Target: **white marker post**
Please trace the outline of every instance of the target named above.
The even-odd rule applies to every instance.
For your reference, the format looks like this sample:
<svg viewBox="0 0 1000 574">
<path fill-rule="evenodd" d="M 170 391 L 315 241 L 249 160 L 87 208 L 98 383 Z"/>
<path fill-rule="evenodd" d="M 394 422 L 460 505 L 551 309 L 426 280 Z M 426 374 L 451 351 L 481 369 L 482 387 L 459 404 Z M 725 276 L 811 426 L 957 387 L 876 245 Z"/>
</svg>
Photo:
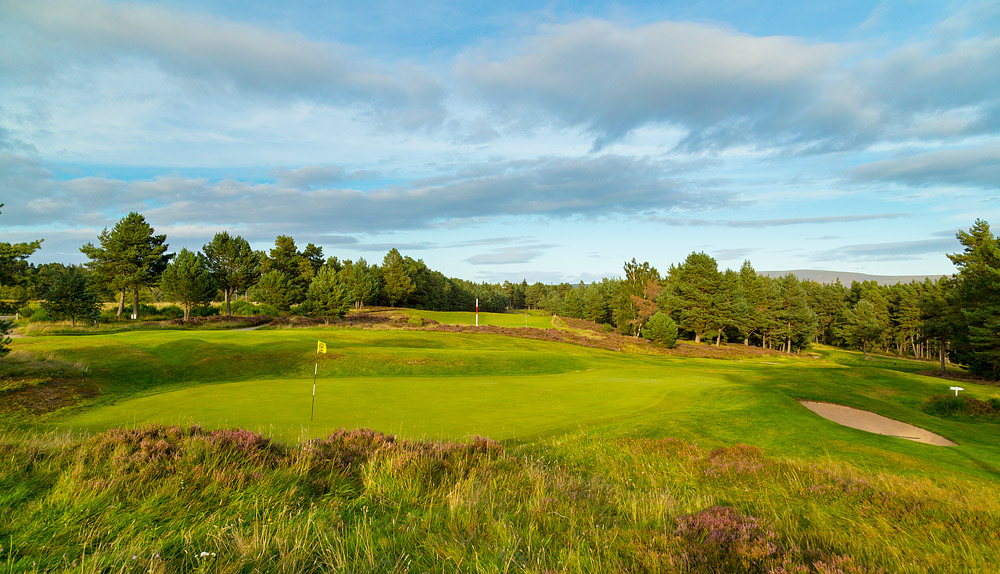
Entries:
<svg viewBox="0 0 1000 574">
<path fill-rule="evenodd" d="M 475 320 L 475 324 L 478 328 L 479 322 L 478 323 L 479 306 L 479 301 L 477 297 L 476 299 L 476 309 Z"/>
<path fill-rule="evenodd" d="M 959 391 L 964 391 L 964 388 L 960 387 L 953 386 L 949 389 L 955 391 L 955 395 L 957 398 Z"/>
</svg>

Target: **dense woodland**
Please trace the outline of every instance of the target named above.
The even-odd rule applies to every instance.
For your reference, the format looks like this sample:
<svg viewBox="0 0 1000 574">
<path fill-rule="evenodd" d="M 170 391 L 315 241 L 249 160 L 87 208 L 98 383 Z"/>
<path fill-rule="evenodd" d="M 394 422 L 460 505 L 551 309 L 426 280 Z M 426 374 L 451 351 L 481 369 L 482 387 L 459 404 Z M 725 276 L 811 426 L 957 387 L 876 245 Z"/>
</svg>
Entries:
<svg viewBox="0 0 1000 574">
<path fill-rule="evenodd" d="M 139 213 L 132 213 L 80 249 L 89 261 L 80 267 L 57 264 L 29 264 L 26 260 L 42 243 L 0 244 L 0 289 L 7 315 L 39 299 L 43 317 L 90 321 L 99 319 L 102 302 L 114 301 L 118 304 L 112 320 L 124 318 L 127 304 L 138 315 L 143 301 L 170 301 L 182 306 L 185 320 L 213 301 L 221 302 L 221 314 L 300 314 L 331 318 L 344 316 L 352 307 L 386 306 L 445 311 L 471 311 L 478 300 L 481 311 L 534 310 L 589 320 L 637 337 L 672 339 L 658 335 L 665 329 L 686 339 L 719 345 L 725 341 L 797 353 L 815 342 L 916 358 L 958 362 L 980 376 L 1000 379 L 1000 243 L 985 221 L 977 220 L 970 230 L 958 233 L 964 252 L 948 255 L 959 270 L 954 277 L 888 286 L 858 281 L 849 286 L 802 281 L 790 274 L 776 279 L 757 273 L 748 260 L 739 270 L 720 270 L 713 257 L 695 252 L 662 273 L 647 262 L 625 262 L 622 276 L 591 283 L 548 285 L 528 282 L 478 283 L 449 277 L 392 248 L 379 263 L 325 256 L 322 248 L 311 243 L 300 249 L 292 237 L 279 235 L 269 252 L 254 251 L 244 238 L 220 232 L 198 252 L 169 253 L 165 235 L 158 235 Z"/>
</svg>

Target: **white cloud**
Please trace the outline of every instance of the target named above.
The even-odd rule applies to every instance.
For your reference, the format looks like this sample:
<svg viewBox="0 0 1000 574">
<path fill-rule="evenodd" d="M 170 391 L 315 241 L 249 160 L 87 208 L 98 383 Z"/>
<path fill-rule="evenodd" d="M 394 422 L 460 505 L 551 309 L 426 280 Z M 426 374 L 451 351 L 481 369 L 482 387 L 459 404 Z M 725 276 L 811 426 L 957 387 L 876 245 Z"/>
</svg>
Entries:
<svg viewBox="0 0 1000 574">
<path fill-rule="evenodd" d="M 298 33 L 283 32 L 213 16 L 142 3 L 114 3 L 101 0 L 47 0 L 43 2 L 12 2 L 0 7 L 0 30 L 9 37 L 0 45 L 31 57 L 24 60 L 9 57 L 0 61 L 6 73 L 43 86 L 58 72 L 78 66 L 101 69 L 124 64 L 140 72 L 149 64 L 187 83 L 188 92 L 209 91 L 224 94 L 229 89 L 260 95 L 309 99 L 361 107 L 379 121 L 390 121 L 408 128 L 438 124 L 444 116 L 441 108 L 442 88 L 437 79 L 413 64 L 387 65 L 371 60 L 347 45 L 312 40 Z"/>
</svg>

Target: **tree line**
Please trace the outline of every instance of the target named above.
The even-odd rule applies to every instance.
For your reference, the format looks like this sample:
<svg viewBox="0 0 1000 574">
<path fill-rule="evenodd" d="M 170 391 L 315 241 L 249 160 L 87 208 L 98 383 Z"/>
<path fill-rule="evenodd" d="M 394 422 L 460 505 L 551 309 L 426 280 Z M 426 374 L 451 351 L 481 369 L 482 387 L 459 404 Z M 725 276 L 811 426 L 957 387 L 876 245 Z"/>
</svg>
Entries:
<svg viewBox="0 0 1000 574">
<path fill-rule="evenodd" d="M 678 336 L 719 345 L 732 342 L 795 353 L 816 342 L 862 350 L 941 360 L 942 370 L 947 358 L 968 366 L 975 374 L 1000 378 L 1000 242 L 986 222 L 978 219 L 970 230 L 957 233 L 964 252 L 948 255 L 959 270 L 954 277 L 886 286 L 871 281 L 823 284 L 789 275 L 775 278 L 757 273 L 748 260 L 737 270 L 720 270 L 715 258 L 697 251 L 662 273 L 647 262 L 626 261 L 622 276 L 589 283 L 551 285 L 522 282 L 477 283 L 449 277 L 391 248 L 379 264 L 324 256 L 323 248 L 310 243 L 300 249 L 291 236 L 279 235 L 270 251 L 254 251 L 245 239 L 221 231 L 198 252 L 169 253 L 165 235 L 157 235 L 141 214 L 131 213 L 80 250 L 89 258 L 85 266 L 29 265 L 24 261 L 41 243 L 1 244 L 0 276 L 6 298 L 43 298 L 54 315 L 75 319 L 93 319 L 102 299 L 117 301 L 116 317 L 122 318 L 127 300 L 137 314 L 142 290 L 158 289 L 164 300 L 181 304 L 186 320 L 193 308 L 220 300 L 227 315 L 238 296 L 282 313 L 292 312 L 329 319 L 345 315 L 351 307 L 399 306 L 442 311 L 472 310 L 478 298 L 480 310 L 536 309 L 562 316 L 589 320 L 626 334 L 671 342 Z"/>
</svg>

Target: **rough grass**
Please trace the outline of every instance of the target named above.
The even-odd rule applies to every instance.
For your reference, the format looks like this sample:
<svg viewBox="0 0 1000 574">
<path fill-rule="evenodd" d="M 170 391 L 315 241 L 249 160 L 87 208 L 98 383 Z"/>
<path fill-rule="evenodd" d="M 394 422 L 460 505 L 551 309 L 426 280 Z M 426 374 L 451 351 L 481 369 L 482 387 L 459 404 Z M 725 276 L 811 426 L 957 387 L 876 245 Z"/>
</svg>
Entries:
<svg viewBox="0 0 1000 574">
<path fill-rule="evenodd" d="M 0 433 L 0 563 L 11 572 L 662 572 L 856 573 L 992 572 L 995 565 L 995 534 L 1000 525 L 997 483 L 980 485 L 867 473 L 842 465 L 769 458 L 753 446 L 706 449 L 675 439 L 606 439 L 578 433 L 525 445 L 506 445 L 479 438 L 462 443 L 410 441 L 367 430 L 340 431 L 292 447 L 244 430 L 149 425 L 78 439 L 65 434 L 25 435 L 12 430 Z"/>
</svg>

